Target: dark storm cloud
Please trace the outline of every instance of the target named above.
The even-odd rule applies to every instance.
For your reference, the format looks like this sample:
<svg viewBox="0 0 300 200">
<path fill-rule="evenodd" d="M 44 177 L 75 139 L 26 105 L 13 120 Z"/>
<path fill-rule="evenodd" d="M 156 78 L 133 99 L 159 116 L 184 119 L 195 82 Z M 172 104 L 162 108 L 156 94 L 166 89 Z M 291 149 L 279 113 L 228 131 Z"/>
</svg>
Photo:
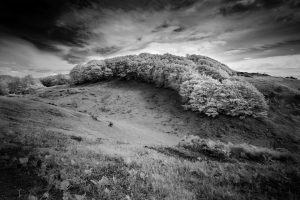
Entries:
<svg viewBox="0 0 300 200">
<path fill-rule="evenodd" d="M 294 13 L 291 13 L 282 15 L 276 17 L 276 21 L 280 23 L 289 23 L 295 21 L 296 18 Z"/>
<path fill-rule="evenodd" d="M 114 53 L 120 50 L 121 49 L 115 46 L 110 46 L 108 47 L 103 47 L 105 48 L 97 47 L 94 49 L 93 50 L 93 51 L 102 55 L 106 55 Z"/>
<path fill-rule="evenodd" d="M 90 54 L 90 51 L 85 49 L 81 49 L 76 47 L 72 47 L 74 48 L 69 49 L 67 53 L 63 54 L 62 57 L 63 59 L 68 61 L 69 63 L 74 64 L 80 63 L 85 61 L 85 59 L 84 58 Z"/>
<path fill-rule="evenodd" d="M 299 7 L 300 5 L 300 1 L 298 0 L 222 0 L 222 5 L 219 10 L 224 15 L 229 15 L 231 14 L 244 12 L 257 10 L 264 9 L 269 9 L 276 8 L 282 6 L 287 6 L 291 8 Z"/>
<path fill-rule="evenodd" d="M 252 48 L 252 50 L 256 51 L 263 50 L 269 50 L 277 48 L 288 47 L 290 48 L 292 46 L 300 46 L 300 38 L 297 40 L 291 40 L 280 42 L 277 43 L 264 45 L 257 47 Z"/>
<path fill-rule="evenodd" d="M 158 32 L 162 30 L 171 26 L 169 22 L 168 21 L 164 21 L 161 25 L 157 26 L 152 32 Z"/>
<path fill-rule="evenodd" d="M 67 11 L 69 7 L 75 6 L 71 1 L 49 0 L 30 0 L 26 1 L 8 0 L 1 0 L 0 5 L 0 23 L 2 28 L 9 30 L 9 32 L 37 44 L 38 46 L 43 47 L 43 46 L 47 47 L 49 45 L 44 45 L 42 44 L 51 41 L 68 44 L 79 44 L 81 41 L 76 39 L 76 32 L 78 27 L 67 28 L 63 27 L 58 27 L 55 23 L 59 15 Z"/>
<path fill-rule="evenodd" d="M 167 9 L 176 10 L 191 6 L 195 4 L 197 2 L 202 1 L 204 0 L 89 0 L 85 0 L 83 1 L 77 1 L 77 4 L 80 3 L 85 7 L 103 8 L 110 9 L 122 9 L 126 11 L 131 10 L 139 9 L 146 10 L 160 10 Z"/>
<path fill-rule="evenodd" d="M 115 46 L 111 46 L 109 47 L 95 47 L 92 49 L 82 48 L 74 47 L 69 50 L 68 53 L 62 55 L 63 59 L 67 60 L 69 63 L 76 64 L 84 62 L 87 59 L 84 59 L 90 55 L 94 55 L 94 54 L 106 56 L 107 55 L 118 52 L 121 49 Z"/>
<path fill-rule="evenodd" d="M 121 10 L 125 12 L 133 10 L 148 10 L 157 11 L 166 9 L 171 10 L 176 10 L 185 8 L 194 4 L 198 0 L 128 0 L 126 1 L 114 0 L 31 0 L 21 1 L 17 0 L 1 0 L 0 5 L 0 32 L 4 32 L 11 35 L 16 36 L 32 43 L 38 48 L 59 54 L 66 54 L 56 47 L 57 44 L 71 47 L 82 47 L 88 44 L 89 40 L 94 38 L 101 39 L 101 34 L 91 32 L 91 21 L 95 20 L 97 22 L 106 20 L 106 14 L 104 10 Z M 97 53 L 105 55 L 111 52 L 115 52 L 115 50 L 106 50 L 112 47 L 108 43 L 108 46 L 94 47 L 88 50 L 91 53 Z M 60 17 L 64 15 L 69 12 L 71 19 L 65 19 L 65 21 L 59 21 Z M 62 57 L 67 58 L 80 56 L 78 55 L 67 55 L 73 52 L 71 51 Z M 80 13 L 83 16 L 75 16 Z M 88 51 L 85 49 L 83 52 Z"/>
<path fill-rule="evenodd" d="M 237 55 L 233 58 L 236 60 L 241 60 L 244 58 L 251 57 L 260 58 L 272 56 L 276 56 L 291 55 L 298 54 L 300 51 L 300 39 L 296 40 L 291 40 L 280 42 L 270 44 L 253 46 L 248 48 L 243 48 L 231 49 L 225 52 L 225 54 L 230 55 Z"/>
<path fill-rule="evenodd" d="M 180 26 L 172 31 L 177 32 L 181 32 L 185 30 L 185 28 L 181 26 Z"/>
<path fill-rule="evenodd" d="M 156 27 L 152 30 L 152 33 L 163 31 L 171 27 L 172 30 L 173 28 L 173 32 L 176 33 L 184 31 L 185 29 L 182 25 L 175 21 L 175 22 L 169 20 L 165 20 L 162 24 Z"/>
<path fill-rule="evenodd" d="M 234 13 L 243 12 L 254 10 L 263 9 L 268 9 L 276 7 L 282 4 L 287 3 L 287 0 L 223 0 L 223 6 L 221 6 L 220 11 L 223 15 L 226 15 Z"/>
</svg>

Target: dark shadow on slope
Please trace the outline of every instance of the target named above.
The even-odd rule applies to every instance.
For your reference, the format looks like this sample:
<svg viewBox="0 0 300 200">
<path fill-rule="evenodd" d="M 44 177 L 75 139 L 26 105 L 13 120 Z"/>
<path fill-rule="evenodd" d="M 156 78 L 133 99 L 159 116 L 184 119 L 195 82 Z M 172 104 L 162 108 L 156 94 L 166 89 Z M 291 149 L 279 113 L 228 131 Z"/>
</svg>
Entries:
<svg viewBox="0 0 300 200">
<path fill-rule="evenodd" d="M 223 156 L 216 152 L 212 151 L 203 151 L 198 153 L 188 150 L 175 147 L 170 148 L 160 147 L 150 147 L 144 147 L 156 151 L 165 155 L 189 161 L 202 163 L 202 167 L 184 173 L 184 181 L 187 188 L 195 193 L 198 199 L 207 199 L 208 197 L 204 195 L 209 192 L 213 193 L 215 199 L 272 199 L 298 199 L 300 196 L 299 190 L 300 176 L 298 168 L 291 163 L 283 161 L 277 162 L 247 159 L 239 159 Z M 228 190 L 235 191 L 230 193 L 223 193 L 217 189 L 222 187 L 227 186 Z M 211 189 L 202 186 L 209 184 L 213 184 L 214 191 L 206 191 Z M 243 194 L 242 197 L 237 194 Z"/>
<path fill-rule="evenodd" d="M 182 150 L 170 147 L 159 147 L 145 146 L 145 148 L 149 149 L 154 150 L 165 155 L 174 157 L 191 161 L 195 161 L 199 160 L 199 154 L 191 153 L 193 152 L 182 151 Z"/>
<path fill-rule="evenodd" d="M 12 200 L 16 199 L 27 200 L 30 195 L 41 198 L 42 196 L 47 195 L 49 200 L 62 199 L 62 192 L 52 187 L 49 187 L 48 183 L 45 180 L 38 176 L 37 171 L 41 166 L 41 161 L 33 156 L 31 154 L 34 147 L 24 146 L 19 145 L 15 144 L 11 142 L 11 143 L 1 145 L 0 154 L 1 155 L 0 162 L 0 199 L 7 200 Z"/>
</svg>

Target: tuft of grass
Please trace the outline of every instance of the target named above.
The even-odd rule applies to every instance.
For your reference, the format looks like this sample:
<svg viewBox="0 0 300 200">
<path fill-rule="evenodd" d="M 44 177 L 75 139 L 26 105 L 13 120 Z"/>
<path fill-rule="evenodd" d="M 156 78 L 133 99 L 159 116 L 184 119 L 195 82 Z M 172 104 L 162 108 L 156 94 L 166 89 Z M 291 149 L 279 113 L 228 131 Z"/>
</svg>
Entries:
<svg viewBox="0 0 300 200">
<path fill-rule="evenodd" d="M 245 199 L 297 199 L 300 195 L 299 191 L 300 175 L 299 171 L 296 166 L 288 166 L 279 162 L 275 163 L 270 162 L 263 165 L 255 162 L 226 162 L 216 159 L 202 159 L 192 160 L 188 157 L 182 156 L 173 156 L 169 153 L 164 154 L 163 149 L 156 153 L 152 151 L 155 149 L 150 149 L 147 154 L 143 154 L 143 156 L 138 157 L 136 162 L 142 165 L 143 169 L 153 176 L 151 180 L 153 188 L 166 193 L 166 199 L 215 199 L 219 200 L 224 199 L 234 199 L 238 200 Z M 190 152 L 180 152 L 185 154 Z"/>
<path fill-rule="evenodd" d="M 209 139 L 203 139 L 197 136 L 188 136 L 184 138 L 181 141 L 178 146 L 189 150 L 193 152 L 203 153 L 208 156 L 224 160 L 228 160 L 233 158 L 241 160 L 246 160 L 257 161 L 261 162 L 273 160 L 286 161 L 293 161 L 294 159 L 292 154 L 286 150 L 281 152 L 262 147 L 258 147 L 253 145 L 245 144 L 240 144 L 224 143 L 220 141 L 216 141 Z"/>
</svg>

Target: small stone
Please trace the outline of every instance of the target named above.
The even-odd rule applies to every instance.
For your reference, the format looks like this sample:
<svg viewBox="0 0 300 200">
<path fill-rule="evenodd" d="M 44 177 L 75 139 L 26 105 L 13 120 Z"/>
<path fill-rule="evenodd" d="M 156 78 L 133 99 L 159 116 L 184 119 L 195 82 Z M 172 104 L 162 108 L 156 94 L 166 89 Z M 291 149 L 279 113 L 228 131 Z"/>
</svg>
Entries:
<svg viewBox="0 0 300 200">
<path fill-rule="evenodd" d="M 104 191 L 107 195 L 108 194 L 110 193 L 110 190 L 107 188 L 105 188 Z"/>
<path fill-rule="evenodd" d="M 84 170 L 84 173 L 89 176 L 91 176 L 92 172 L 92 168 L 90 169 L 88 169 Z"/>
<path fill-rule="evenodd" d="M 68 189 L 70 185 L 69 181 L 67 180 L 63 181 L 60 183 L 60 190 L 64 190 L 64 191 Z"/>
<path fill-rule="evenodd" d="M 79 195 L 75 194 L 75 199 L 78 200 L 84 200 L 85 199 L 85 195 Z"/>
<path fill-rule="evenodd" d="M 49 193 L 47 192 L 45 192 L 42 197 L 48 199 L 49 197 Z"/>
<path fill-rule="evenodd" d="M 71 163 L 71 165 L 75 165 L 76 163 L 72 158 Z"/>
<path fill-rule="evenodd" d="M 38 198 L 37 197 L 33 195 L 29 195 L 28 198 L 28 200 L 38 200 Z"/>
<path fill-rule="evenodd" d="M 105 185 L 109 184 L 109 179 L 105 176 L 104 175 L 101 179 L 100 181 L 99 179 L 99 184 L 101 185 Z"/>
<path fill-rule="evenodd" d="M 140 174 L 140 178 L 143 179 L 145 179 L 146 176 L 145 173 L 141 172 Z"/>
<path fill-rule="evenodd" d="M 19 158 L 20 165 L 21 164 L 24 166 L 26 166 L 28 162 L 28 157 L 23 157 L 25 158 Z"/>
</svg>

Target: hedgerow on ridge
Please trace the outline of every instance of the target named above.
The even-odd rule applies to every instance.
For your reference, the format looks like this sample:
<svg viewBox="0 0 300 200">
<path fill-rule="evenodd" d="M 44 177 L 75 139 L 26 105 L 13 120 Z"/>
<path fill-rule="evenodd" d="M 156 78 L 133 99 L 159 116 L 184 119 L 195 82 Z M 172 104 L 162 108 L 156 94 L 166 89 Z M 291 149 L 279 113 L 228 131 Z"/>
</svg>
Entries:
<svg viewBox="0 0 300 200">
<path fill-rule="evenodd" d="M 263 95 L 251 84 L 235 77 L 236 73 L 225 65 L 207 57 L 195 55 L 188 55 L 187 57 L 175 56 L 170 54 L 158 55 L 144 53 L 139 55 L 133 55 L 111 58 L 103 60 L 92 60 L 85 64 L 80 64 L 74 67 L 70 72 L 71 83 L 80 84 L 100 81 L 115 78 L 136 79 L 155 84 L 158 87 L 163 87 L 172 89 L 178 92 L 182 99 L 184 108 L 199 112 L 214 117 L 220 114 L 235 116 L 265 116 L 268 108 Z"/>
<path fill-rule="evenodd" d="M 9 78 L 0 80 L 0 95 L 16 94 L 18 95 L 29 94 L 34 93 L 36 89 L 41 87 L 41 84 L 35 79 L 30 75 L 26 75 L 26 76 L 19 78 L 21 77 L 6 76 Z"/>
</svg>

